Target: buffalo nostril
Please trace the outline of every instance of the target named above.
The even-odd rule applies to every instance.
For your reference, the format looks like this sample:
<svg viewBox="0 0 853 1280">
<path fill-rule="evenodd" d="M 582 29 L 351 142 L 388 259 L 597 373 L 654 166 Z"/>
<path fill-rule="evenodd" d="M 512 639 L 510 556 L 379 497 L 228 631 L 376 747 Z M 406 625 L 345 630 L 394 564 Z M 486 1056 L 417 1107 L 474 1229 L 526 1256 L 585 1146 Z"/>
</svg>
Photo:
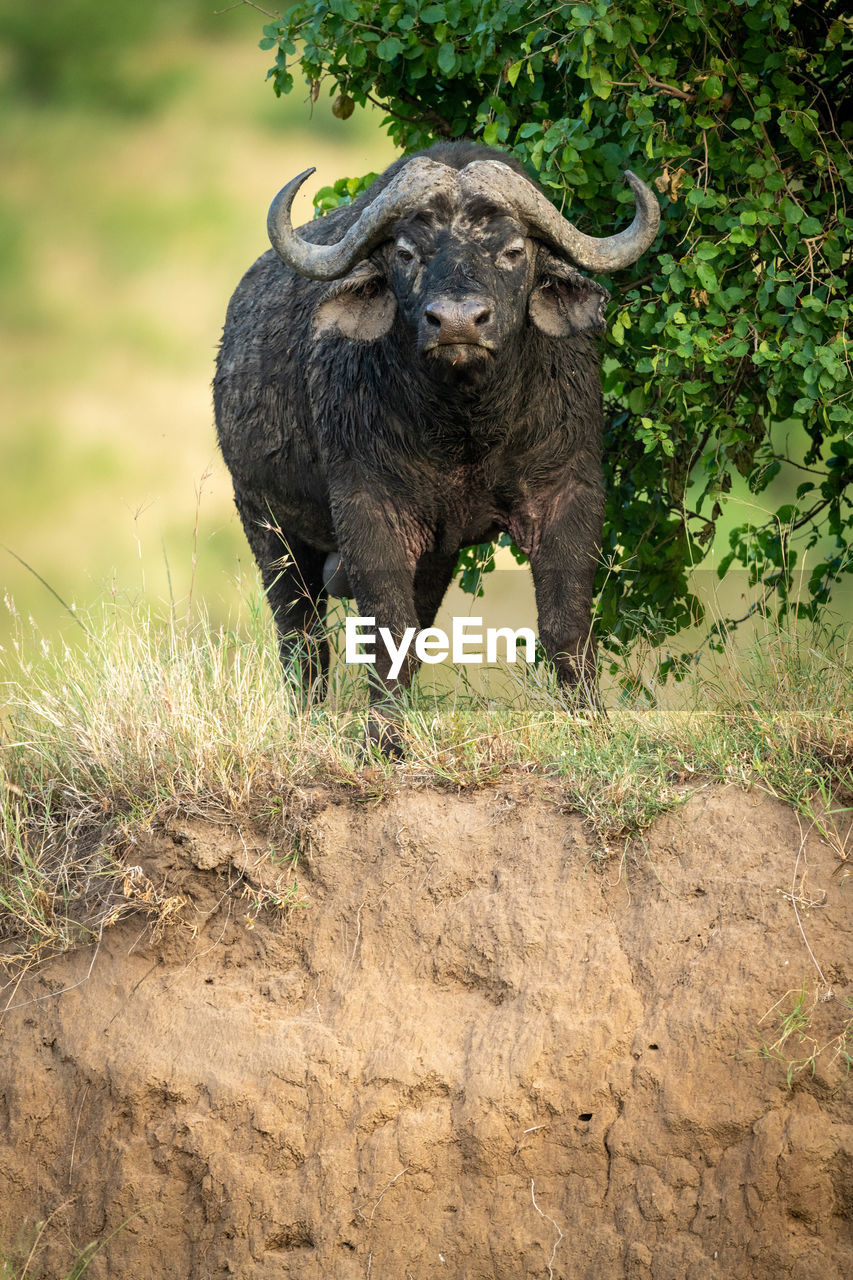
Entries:
<svg viewBox="0 0 853 1280">
<path fill-rule="evenodd" d="M 491 321 L 494 313 L 491 305 L 484 298 L 469 297 L 458 299 L 438 298 L 424 307 L 425 327 L 439 343 L 451 344 L 466 343 L 479 343 L 483 327 Z"/>
</svg>

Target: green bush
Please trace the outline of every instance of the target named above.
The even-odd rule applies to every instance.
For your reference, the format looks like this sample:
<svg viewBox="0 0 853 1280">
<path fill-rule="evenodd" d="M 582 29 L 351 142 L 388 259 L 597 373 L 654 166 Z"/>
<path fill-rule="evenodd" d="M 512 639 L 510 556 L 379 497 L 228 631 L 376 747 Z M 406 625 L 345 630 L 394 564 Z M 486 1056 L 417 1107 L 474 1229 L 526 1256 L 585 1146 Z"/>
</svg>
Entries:
<svg viewBox="0 0 853 1280">
<path fill-rule="evenodd" d="M 270 75 L 276 93 L 289 92 L 297 63 L 314 91 L 330 84 L 344 118 L 349 101 L 382 103 L 390 136 L 409 152 L 444 137 L 471 137 L 512 153 L 525 163 L 555 203 L 585 231 L 608 235 L 633 205 L 620 171 L 629 166 L 658 188 L 663 216 L 658 245 L 630 270 L 605 282 L 612 292 L 603 368 L 609 416 L 605 451 L 608 503 L 598 613 L 603 640 L 613 648 L 628 643 L 640 628 L 659 637 L 688 624 L 700 610 L 688 587 L 688 571 L 703 561 L 717 531 L 736 475 L 757 495 L 780 473 L 790 480 L 790 497 L 769 520 L 735 526 L 719 574 L 739 565 L 779 609 L 816 615 L 841 575 L 853 570 L 853 440 L 849 346 L 853 25 L 842 0 L 692 0 L 661 6 L 653 0 L 552 5 L 548 0 L 326 0 L 304 0 L 265 27 L 261 47 L 276 52 Z M 808 598 L 795 605 L 790 595 L 798 552 L 818 545 L 820 554 L 810 573 Z M 323 208 L 335 202 L 327 188 Z"/>
</svg>

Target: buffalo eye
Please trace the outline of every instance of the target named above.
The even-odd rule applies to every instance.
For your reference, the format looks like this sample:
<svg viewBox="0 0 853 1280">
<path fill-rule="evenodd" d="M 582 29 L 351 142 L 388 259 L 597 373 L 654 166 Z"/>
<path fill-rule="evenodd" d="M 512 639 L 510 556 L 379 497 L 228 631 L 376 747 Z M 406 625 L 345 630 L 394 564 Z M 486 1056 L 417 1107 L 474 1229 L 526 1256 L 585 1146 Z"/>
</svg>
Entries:
<svg viewBox="0 0 853 1280">
<path fill-rule="evenodd" d="M 511 269 L 517 267 L 526 257 L 524 244 L 519 242 L 510 245 L 503 249 L 500 254 L 498 260 L 498 265 L 507 267 Z"/>
</svg>

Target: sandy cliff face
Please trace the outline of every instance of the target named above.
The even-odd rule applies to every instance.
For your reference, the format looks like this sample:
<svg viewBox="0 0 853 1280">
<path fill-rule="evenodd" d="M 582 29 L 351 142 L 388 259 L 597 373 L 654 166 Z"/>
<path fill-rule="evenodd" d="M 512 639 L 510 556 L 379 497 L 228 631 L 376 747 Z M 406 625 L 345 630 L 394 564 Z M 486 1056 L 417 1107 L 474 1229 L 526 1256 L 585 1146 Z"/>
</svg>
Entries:
<svg viewBox="0 0 853 1280">
<path fill-rule="evenodd" d="M 853 1117 L 841 1059 L 829 1047 L 789 1090 L 784 1067 L 755 1053 L 762 1034 L 773 1040 L 778 1019 L 762 1015 L 804 981 L 817 1047 L 828 1046 L 851 1013 L 843 999 L 853 993 L 853 940 L 843 862 L 781 802 L 732 789 L 701 790 L 619 858 L 597 862 L 579 819 L 560 810 L 556 793 L 538 782 L 460 796 L 408 791 L 373 806 L 343 804 L 319 792 L 305 800 L 298 874 L 305 903 L 279 920 L 268 912 L 251 921 L 239 880 L 274 887 L 293 878 L 268 859 L 269 837 L 252 828 L 176 820 L 141 839 L 130 860 L 189 901 L 180 918 L 155 938 L 138 917 L 106 930 L 97 948 L 60 957 L 15 991 L 0 1030 L 0 1215 L 12 1228 L 54 1210 L 76 1246 L 113 1233 L 86 1276 L 337 1280 L 615 1279 L 836 1280 L 853 1274 Z M 57 1233 L 40 1264 L 42 1276 L 60 1277 L 69 1252 Z"/>
</svg>

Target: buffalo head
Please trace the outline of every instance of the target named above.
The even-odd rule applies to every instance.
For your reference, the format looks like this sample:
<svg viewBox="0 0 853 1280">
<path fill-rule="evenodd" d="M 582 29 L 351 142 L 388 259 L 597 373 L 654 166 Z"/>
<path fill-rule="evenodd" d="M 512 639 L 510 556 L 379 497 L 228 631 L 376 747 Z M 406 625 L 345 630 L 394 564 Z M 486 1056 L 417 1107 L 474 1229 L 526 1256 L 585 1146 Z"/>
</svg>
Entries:
<svg viewBox="0 0 853 1280">
<path fill-rule="evenodd" d="M 602 329 L 607 291 L 575 268 L 609 273 L 635 262 L 654 240 L 659 220 L 659 205 L 650 190 L 629 170 L 625 175 L 634 192 L 636 211 L 632 225 L 616 235 L 599 239 L 581 233 L 553 207 L 537 187 L 512 167 L 494 159 L 474 161 L 460 170 L 419 155 L 403 166 L 335 244 L 318 244 L 302 238 L 292 228 L 290 212 L 294 196 L 313 169 L 294 177 L 273 200 L 267 224 L 272 245 L 283 262 L 305 277 L 333 282 L 315 311 L 315 332 L 334 330 L 355 340 L 374 341 L 388 333 L 398 315 L 422 359 L 438 376 L 480 378 L 528 321 L 552 338 Z"/>
</svg>

